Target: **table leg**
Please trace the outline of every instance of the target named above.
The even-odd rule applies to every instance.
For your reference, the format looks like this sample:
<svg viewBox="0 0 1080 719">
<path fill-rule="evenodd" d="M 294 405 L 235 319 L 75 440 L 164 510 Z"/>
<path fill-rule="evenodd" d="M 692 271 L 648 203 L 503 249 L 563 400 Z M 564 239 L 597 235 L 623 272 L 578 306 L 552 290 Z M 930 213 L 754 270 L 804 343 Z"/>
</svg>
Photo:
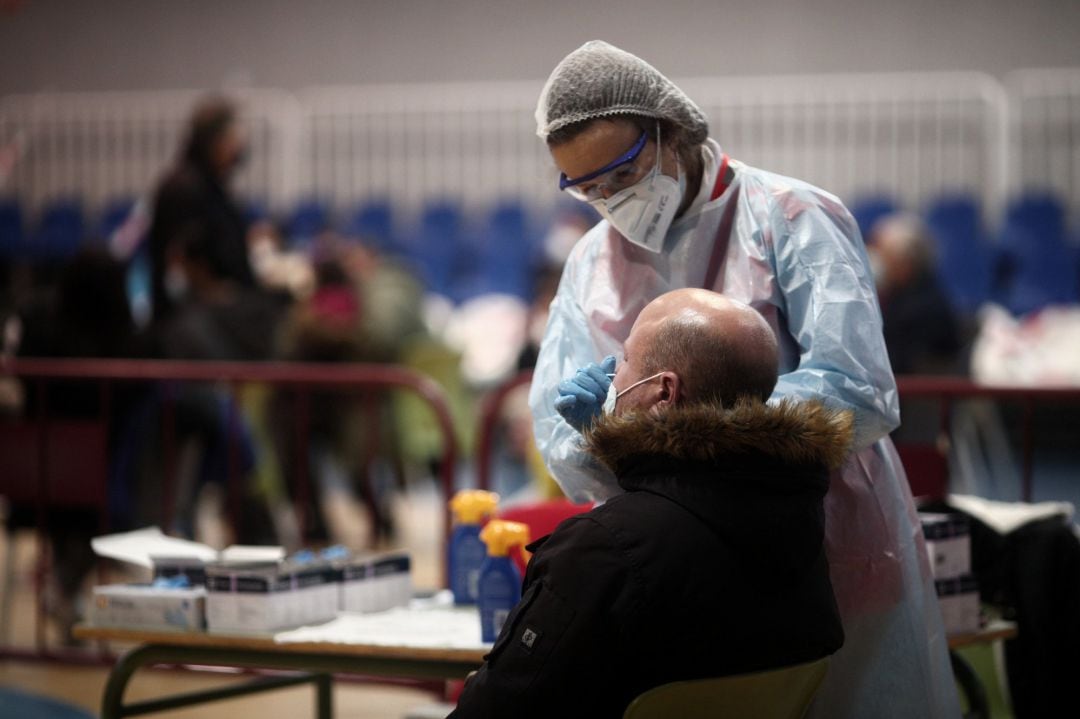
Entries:
<svg viewBox="0 0 1080 719">
<path fill-rule="evenodd" d="M 225 665 L 252 666 L 273 665 L 272 657 L 267 658 L 263 652 L 244 652 L 225 649 L 214 652 L 201 651 L 197 648 L 162 645 L 144 645 L 128 652 L 119 658 L 107 681 L 102 702 L 102 719 L 114 719 L 172 710 L 219 700 L 239 697 L 302 684 L 314 683 L 316 692 L 316 714 L 319 719 L 332 719 L 332 674 L 326 673 L 313 674 L 305 672 L 298 675 L 260 678 L 244 683 L 174 695 L 159 699 L 124 705 L 123 694 L 132 676 L 139 668 L 162 664 L 193 664 L 203 662 L 214 663 L 216 657 Z M 266 662 L 258 662 L 259 658 L 266 658 Z M 234 661 L 239 658 L 249 661 Z"/>
<path fill-rule="evenodd" d="M 950 650 L 949 654 L 955 679 L 962 689 L 968 703 L 968 713 L 965 715 L 966 719 L 989 719 L 989 704 L 985 688 L 971 665 L 961 656 L 957 652 Z"/>
<path fill-rule="evenodd" d="M 126 652 L 118 658 L 115 665 L 109 674 L 102 700 L 102 719 L 120 719 L 123 715 L 123 695 L 127 685 L 135 671 L 147 664 L 148 658 L 151 663 L 156 653 L 152 644 L 135 648 Z"/>
<path fill-rule="evenodd" d="M 316 698 L 316 715 L 317 719 L 332 719 L 333 714 L 332 697 L 332 675 L 326 674 L 314 675 L 314 679 Z"/>
</svg>

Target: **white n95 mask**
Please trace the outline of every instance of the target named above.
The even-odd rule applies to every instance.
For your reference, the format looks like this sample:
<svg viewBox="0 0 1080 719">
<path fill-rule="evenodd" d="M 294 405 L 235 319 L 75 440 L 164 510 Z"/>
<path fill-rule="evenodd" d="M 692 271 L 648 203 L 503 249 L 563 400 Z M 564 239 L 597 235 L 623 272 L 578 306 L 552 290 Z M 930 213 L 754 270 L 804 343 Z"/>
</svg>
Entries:
<svg viewBox="0 0 1080 719">
<path fill-rule="evenodd" d="M 683 193 L 683 182 L 681 166 L 678 170 L 679 181 L 660 172 L 661 149 L 658 135 L 656 164 L 650 174 L 637 183 L 614 194 L 610 198 L 590 201 L 591 205 L 628 241 L 649 251 L 658 253 L 662 250 L 665 237 L 681 202 Z"/>
<path fill-rule="evenodd" d="M 659 253 L 662 249 L 665 238 L 682 198 L 682 190 L 678 181 L 660 172 L 658 166 L 646 178 L 606 199 L 595 200 L 590 203 L 628 241 L 649 251 Z"/>
</svg>

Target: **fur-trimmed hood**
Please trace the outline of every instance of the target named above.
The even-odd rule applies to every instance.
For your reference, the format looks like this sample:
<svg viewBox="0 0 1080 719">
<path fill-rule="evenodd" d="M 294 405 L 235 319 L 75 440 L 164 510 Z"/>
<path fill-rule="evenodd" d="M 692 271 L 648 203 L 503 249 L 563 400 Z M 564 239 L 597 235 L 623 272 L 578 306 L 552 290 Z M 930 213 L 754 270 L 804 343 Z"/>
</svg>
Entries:
<svg viewBox="0 0 1080 719">
<path fill-rule="evenodd" d="M 726 409 L 716 403 L 677 407 L 659 415 L 643 414 L 601 418 L 586 438 L 592 453 L 612 469 L 625 493 L 606 503 L 614 513 L 621 504 L 639 502 L 645 494 L 663 497 L 675 503 L 710 528 L 745 564 L 743 570 L 757 585 L 774 584 L 778 591 L 796 578 L 812 572 L 821 560 L 825 521 L 823 503 L 829 484 L 829 470 L 843 462 L 852 439 L 852 413 L 828 409 L 819 403 L 785 400 L 776 405 L 748 401 Z"/>
<path fill-rule="evenodd" d="M 829 468 L 839 467 L 848 451 L 853 433 L 853 421 L 851 412 L 829 409 L 819 402 L 786 399 L 775 405 L 746 401 L 726 409 L 718 403 L 677 407 L 658 415 L 642 413 L 602 417 L 587 435 L 589 451 L 620 477 L 647 457 L 677 463 L 728 465 L 734 455 L 770 457 L 781 464 L 794 466 L 819 465 Z"/>
</svg>

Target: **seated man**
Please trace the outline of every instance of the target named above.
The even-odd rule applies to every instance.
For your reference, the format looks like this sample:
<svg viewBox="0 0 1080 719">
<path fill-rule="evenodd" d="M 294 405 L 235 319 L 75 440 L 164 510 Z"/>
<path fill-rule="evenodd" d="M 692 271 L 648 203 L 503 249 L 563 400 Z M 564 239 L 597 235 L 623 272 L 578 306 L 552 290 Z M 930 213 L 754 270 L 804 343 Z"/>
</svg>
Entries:
<svg viewBox="0 0 1080 719">
<path fill-rule="evenodd" d="M 824 503 L 830 468 L 840 465 L 852 436 L 851 415 L 812 403 L 765 404 L 777 379 L 777 343 L 767 323 L 750 307 L 705 290 L 683 289 L 659 297 L 643 309 L 626 341 L 624 361 L 609 383 L 614 357 L 585 369 L 560 387 L 562 411 L 576 414 L 592 456 L 610 466 L 624 492 L 586 513 L 563 522 L 554 533 L 534 543 L 521 601 L 507 619 L 483 667 L 467 683 L 453 717 L 619 717 L 638 694 L 671 681 L 722 676 L 782 667 L 826 657 L 842 645 L 843 635 L 823 549 Z M 616 389 L 614 408 L 604 415 L 597 411 L 611 384 Z"/>
</svg>

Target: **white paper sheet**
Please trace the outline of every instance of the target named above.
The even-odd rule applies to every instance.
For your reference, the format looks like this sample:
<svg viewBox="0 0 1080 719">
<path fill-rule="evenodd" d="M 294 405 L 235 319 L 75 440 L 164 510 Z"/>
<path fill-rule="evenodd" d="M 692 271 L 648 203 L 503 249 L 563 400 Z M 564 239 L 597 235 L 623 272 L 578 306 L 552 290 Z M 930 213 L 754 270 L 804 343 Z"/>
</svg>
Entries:
<svg viewBox="0 0 1080 719">
<path fill-rule="evenodd" d="M 147 568 L 153 568 L 152 557 L 157 556 L 198 559 L 207 562 L 217 560 L 218 552 L 208 545 L 164 535 L 157 526 L 138 530 L 93 538 L 90 542 L 95 553 L 100 556 L 126 562 Z"/>
<path fill-rule="evenodd" d="M 285 548 L 278 546 L 231 545 L 221 551 L 220 560 L 228 562 L 253 562 L 276 561 L 284 559 L 286 555 Z"/>
<path fill-rule="evenodd" d="M 408 607 L 401 607 L 374 613 L 342 613 L 335 619 L 320 625 L 308 626 L 276 634 L 274 640 L 280 643 L 311 642 L 326 642 L 338 644 L 362 644 L 447 649 L 490 649 L 491 644 L 482 642 L 479 612 L 476 607 L 456 607 L 446 600 L 447 591 L 433 599 L 413 600 Z"/>
</svg>

